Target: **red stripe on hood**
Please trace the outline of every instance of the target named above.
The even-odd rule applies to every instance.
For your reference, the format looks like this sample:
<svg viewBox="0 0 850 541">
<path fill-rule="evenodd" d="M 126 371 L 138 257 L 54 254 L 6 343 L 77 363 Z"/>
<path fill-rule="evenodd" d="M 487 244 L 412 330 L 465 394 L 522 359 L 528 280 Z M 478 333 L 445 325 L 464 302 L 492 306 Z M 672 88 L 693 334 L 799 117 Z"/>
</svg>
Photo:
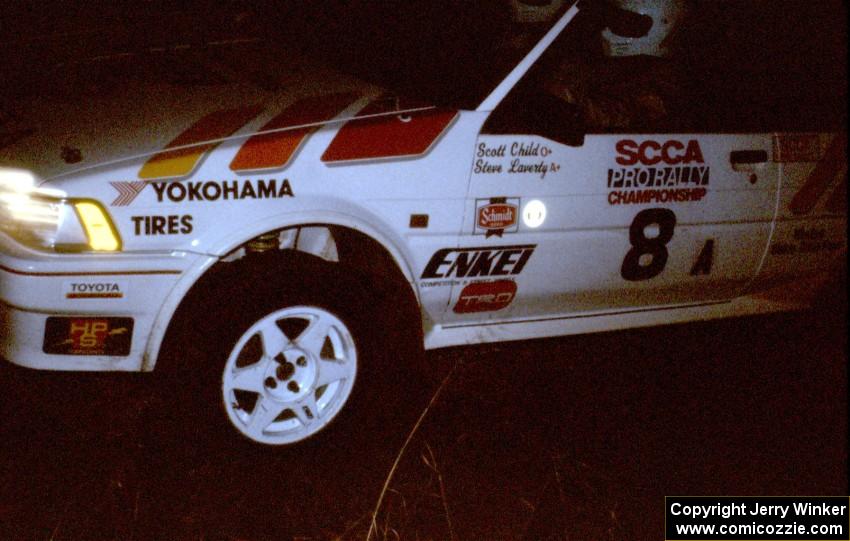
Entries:
<svg viewBox="0 0 850 541">
<path fill-rule="evenodd" d="M 397 110 L 416 107 L 416 105 L 406 104 L 384 98 L 374 101 L 361 111 L 356 118 L 349 121 L 342 127 L 322 156 L 324 162 L 339 162 L 343 161 L 411 157 L 424 155 L 458 115 L 457 110 L 434 108 L 409 113 L 387 114 Z M 370 118 L 359 118 L 364 116 L 384 114 L 386 115 Z"/>
</svg>

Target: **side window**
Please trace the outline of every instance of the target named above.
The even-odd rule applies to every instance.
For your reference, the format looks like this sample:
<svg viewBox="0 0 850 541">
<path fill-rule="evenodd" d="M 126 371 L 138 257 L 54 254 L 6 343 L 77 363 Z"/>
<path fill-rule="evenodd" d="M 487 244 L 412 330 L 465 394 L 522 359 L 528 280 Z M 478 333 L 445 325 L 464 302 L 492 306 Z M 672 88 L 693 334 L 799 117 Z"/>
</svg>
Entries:
<svg viewBox="0 0 850 541">
<path fill-rule="evenodd" d="M 568 144 L 580 144 L 583 133 L 695 133 L 813 131 L 840 127 L 846 123 L 846 9 L 840 0 L 805 2 L 801 0 L 685 0 L 667 4 L 676 8 L 622 21 L 620 12 L 582 11 L 487 121 L 485 133 L 537 133 Z"/>
</svg>

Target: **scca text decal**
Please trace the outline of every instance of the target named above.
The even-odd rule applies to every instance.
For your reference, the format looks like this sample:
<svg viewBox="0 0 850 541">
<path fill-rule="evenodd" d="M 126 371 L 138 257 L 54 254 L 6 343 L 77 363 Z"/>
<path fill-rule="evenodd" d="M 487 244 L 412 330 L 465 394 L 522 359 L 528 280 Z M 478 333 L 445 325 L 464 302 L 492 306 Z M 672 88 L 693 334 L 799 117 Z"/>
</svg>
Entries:
<svg viewBox="0 0 850 541">
<path fill-rule="evenodd" d="M 702 152 L 697 140 L 690 140 L 685 143 L 677 140 L 669 140 L 662 143 L 650 140 L 639 143 L 629 138 L 616 142 L 616 163 L 622 167 L 608 169 L 607 187 L 611 190 L 608 195 L 608 202 L 612 205 L 699 201 L 706 195 L 709 182 L 710 170 L 705 164 Z"/>
<path fill-rule="evenodd" d="M 459 278 L 480 278 L 498 276 L 514 276 L 520 274 L 530 258 L 537 245 L 515 245 L 517 246 L 454 248 L 441 249 L 434 253 L 420 277 L 424 280 Z"/>
<path fill-rule="evenodd" d="M 134 226 L 134 235 L 139 236 L 171 235 L 184 234 L 190 234 L 193 230 L 192 215 L 170 215 L 168 216 L 131 216 Z"/>
<path fill-rule="evenodd" d="M 175 203 L 201 201 L 210 202 L 221 200 L 266 199 L 289 197 L 295 197 L 289 179 L 278 180 L 273 178 L 269 179 L 218 181 L 171 182 L 115 181 L 109 183 L 120 193 L 118 197 L 112 202 L 112 206 L 126 206 L 131 204 L 147 185 L 151 185 L 159 203 L 166 201 Z"/>
</svg>

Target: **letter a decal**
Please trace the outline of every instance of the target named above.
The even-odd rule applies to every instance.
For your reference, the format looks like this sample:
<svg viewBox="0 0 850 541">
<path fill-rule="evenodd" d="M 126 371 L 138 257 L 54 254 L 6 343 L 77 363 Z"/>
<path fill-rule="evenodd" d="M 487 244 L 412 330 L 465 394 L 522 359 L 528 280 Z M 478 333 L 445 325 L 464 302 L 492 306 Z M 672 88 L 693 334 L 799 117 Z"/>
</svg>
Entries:
<svg viewBox="0 0 850 541">
<path fill-rule="evenodd" d="M 714 239 L 707 239 L 694 264 L 690 272 L 690 276 L 706 275 L 710 274 L 713 262 Z"/>
</svg>

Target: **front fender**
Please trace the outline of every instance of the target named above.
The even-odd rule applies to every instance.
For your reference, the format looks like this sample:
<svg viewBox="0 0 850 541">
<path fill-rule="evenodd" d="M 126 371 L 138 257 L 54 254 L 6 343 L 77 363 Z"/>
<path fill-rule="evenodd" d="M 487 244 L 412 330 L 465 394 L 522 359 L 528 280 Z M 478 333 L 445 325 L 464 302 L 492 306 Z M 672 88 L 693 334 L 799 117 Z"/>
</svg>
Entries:
<svg viewBox="0 0 850 541">
<path fill-rule="evenodd" d="M 304 210 L 298 209 L 246 223 L 231 234 L 220 237 L 214 244 L 216 248 L 198 261 L 196 265 L 184 272 L 160 308 L 148 339 L 141 368 L 144 372 L 153 370 L 171 321 L 182 301 L 204 274 L 223 257 L 263 233 L 291 227 L 310 225 L 338 226 L 355 230 L 371 238 L 385 249 L 411 286 L 418 302 L 420 301 L 418 289 L 415 285 L 414 274 L 410 264 L 411 258 L 408 250 L 398 235 L 394 234 L 387 224 L 372 212 L 343 201 L 334 200 L 330 210 Z"/>
</svg>

